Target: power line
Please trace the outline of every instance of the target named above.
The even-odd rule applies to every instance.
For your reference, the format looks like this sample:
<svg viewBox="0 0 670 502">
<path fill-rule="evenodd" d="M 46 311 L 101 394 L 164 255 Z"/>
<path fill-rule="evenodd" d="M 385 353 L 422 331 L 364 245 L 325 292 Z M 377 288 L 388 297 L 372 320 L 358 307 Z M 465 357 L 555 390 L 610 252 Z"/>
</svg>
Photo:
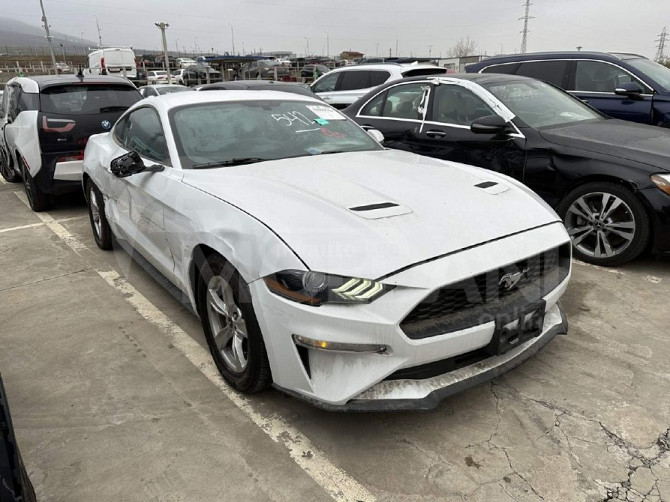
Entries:
<svg viewBox="0 0 670 502">
<path fill-rule="evenodd" d="M 664 27 L 661 34 L 659 35 L 659 39 L 655 40 L 658 43 L 656 56 L 655 61 L 659 62 L 665 59 L 664 52 L 665 43 L 667 40 L 668 35 L 667 34 L 666 27 Z"/>
<path fill-rule="evenodd" d="M 532 5 L 530 0 L 525 0 L 525 12 L 524 16 L 518 19 L 524 21 L 524 25 L 522 33 L 522 37 L 521 48 L 520 53 L 526 53 L 527 44 L 528 24 L 529 19 L 533 19 L 535 18 L 529 15 L 530 6 Z"/>
</svg>

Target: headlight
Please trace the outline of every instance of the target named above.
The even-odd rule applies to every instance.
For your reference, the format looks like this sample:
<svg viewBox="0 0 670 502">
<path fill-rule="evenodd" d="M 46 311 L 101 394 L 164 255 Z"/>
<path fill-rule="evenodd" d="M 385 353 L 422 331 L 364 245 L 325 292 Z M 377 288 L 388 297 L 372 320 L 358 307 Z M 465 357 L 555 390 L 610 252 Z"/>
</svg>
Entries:
<svg viewBox="0 0 670 502">
<path fill-rule="evenodd" d="M 285 270 L 268 276 L 264 278 L 265 283 L 272 292 L 281 296 L 300 303 L 316 306 L 326 303 L 347 304 L 357 304 L 368 303 L 380 297 L 394 287 L 373 280 L 330 275 L 319 272 L 294 270 Z"/>
<path fill-rule="evenodd" d="M 657 185 L 657 187 L 670 196 L 670 174 L 655 174 L 651 176 L 651 180 Z"/>
</svg>

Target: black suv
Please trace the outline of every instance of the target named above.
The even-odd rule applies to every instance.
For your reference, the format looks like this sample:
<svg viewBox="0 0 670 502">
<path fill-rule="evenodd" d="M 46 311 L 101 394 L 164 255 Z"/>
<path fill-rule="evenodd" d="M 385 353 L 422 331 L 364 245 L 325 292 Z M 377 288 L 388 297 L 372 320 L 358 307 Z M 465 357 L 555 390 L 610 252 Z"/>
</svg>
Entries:
<svg viewBox="0 0 670 502">
<path fill-rule="evenodd" d="M 49 196 L 81 189 L 82 166 L 84 149 L 90 135 L 109 131 L 121 114 L 142 97 L 134 85 L 122 77 L 90 75 L 60 75 L 56 76 L 15 77 L 6 84 L 0 108 L 0 173 L 9 182 L 23 181 L 31 208 L 35 211 L 48 210 L 51 200 Z"/>
<path fill-rule="evenodd" d="M 564 89 L 603 113 L 614 118 L 666 127 L 670 127 L 670 69 L 637 54 L 589 52 L 574 51 L 570 52 L 532 53 L 491 57 L 476 63 L 466 66 L 466 73 L 499 73 L 520 75 L 539 79 Z"/>
</svg>

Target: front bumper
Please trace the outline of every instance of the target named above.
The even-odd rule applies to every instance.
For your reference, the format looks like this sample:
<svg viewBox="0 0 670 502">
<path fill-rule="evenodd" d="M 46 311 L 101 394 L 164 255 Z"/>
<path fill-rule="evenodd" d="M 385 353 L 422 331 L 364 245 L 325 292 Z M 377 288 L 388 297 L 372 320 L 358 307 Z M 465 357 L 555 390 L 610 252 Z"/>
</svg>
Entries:
<svg viewBox="0 0 670 502">
<path fill-rule="evenodd" d="M 653 254 L 661 254 L 670 253 L 670 196 L 666 194 L 655 186 L 651 188 L 643 189 L 638 192 L 642 197 L 642 199 L 651 217 L 652 229 L 652 233 L 651 250 Z"/>
<path fill-rule="evenodd" d="M 461 375 L 466 368 L 441 375 L 444 385 L 436 384 L 434 379 L 412 380 L 400 385 L 400 380 L 389 381 L 401 371 L 447 360 L 485 348 L 490 344 L 496 330 L 494 321 L 480 320 L 481 324 L 420 339 L 410 339 L 399 325 L 409 312 L 437 288 L 519 260 L 519 250 L 523 249 L 527 257 L 568 242 L 564 226 L 556 223 L 492 242 L 403 270 L 383 280 L 398 287 L 371 303 L 356 306 L 327 304 L 317 307 L 299 304 L 272 294 L 262 280 L 253 281 L 250 286 L 255 311 L 267 350 L 275 387 L 328 409 L 356 410 L 391 409 L 429 409 L 446 396 L 487 378 L 491 378 L 528 358 L 558 333 L 565 332 L 565 322 L 557 303 L 568 285 L 569 275 L 556 287 L 545 295 L 545 321 L 539 335 L 502 356 L 488 357 L 468 367 L 475 374 L 452 381 L 453 375 Z M 377 353 L 300 347 L 295 342 L 294 335 L 346 347 L 350 345 L 383 346 L 389 349 Z M 392 395 L 385 392 L 390 386 L 397 390 Z M 418 393 L 409 390 L 426 387 Z M 453 391 L 440 389 L 453 386 Z M 408 393 L 397 394 L 399 388 Z M 430 393 L 441 390 L 429 398 Z"/>
<path fill-rule="evenodd" d="M 386 380 L 378 383 L 343 405 L 330 405 L 317 400 L 307 399 L 314 406 L 330 411 L 359 412 L 384 411 L 428 411 L 437 407 L 444 399 L 499 376 L 511 370 L 533 356 L 553 339 L 556 335 L 566 335 L 568 330 L 568 322 L 564 312 L 558 303 L 546 313 L 542 334 L 503 355 L 490 357 L 478 363 L 437 376 L 420 380 Z M 280 389 L 297 397 L 302 397 L 286 389 Z"/>
</svg>

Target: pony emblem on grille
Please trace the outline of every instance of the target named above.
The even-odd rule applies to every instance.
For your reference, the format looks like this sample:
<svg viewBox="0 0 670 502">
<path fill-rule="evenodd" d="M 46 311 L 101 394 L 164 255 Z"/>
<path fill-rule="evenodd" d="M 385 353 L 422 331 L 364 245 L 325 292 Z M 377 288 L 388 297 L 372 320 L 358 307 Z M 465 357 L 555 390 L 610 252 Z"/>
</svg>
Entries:
<svg viewBox="0 0 670 502">
<path fill-rule="evenodd" d="M 528 273 L 529 269 L 527 268 L 521 271 L 513 273 L 508 273 L 502 276 L 499 282 L 499 286 L 503 286 L 506 290 L 510 290 L 519 283 L 520 280 Z"/>
</svg>

